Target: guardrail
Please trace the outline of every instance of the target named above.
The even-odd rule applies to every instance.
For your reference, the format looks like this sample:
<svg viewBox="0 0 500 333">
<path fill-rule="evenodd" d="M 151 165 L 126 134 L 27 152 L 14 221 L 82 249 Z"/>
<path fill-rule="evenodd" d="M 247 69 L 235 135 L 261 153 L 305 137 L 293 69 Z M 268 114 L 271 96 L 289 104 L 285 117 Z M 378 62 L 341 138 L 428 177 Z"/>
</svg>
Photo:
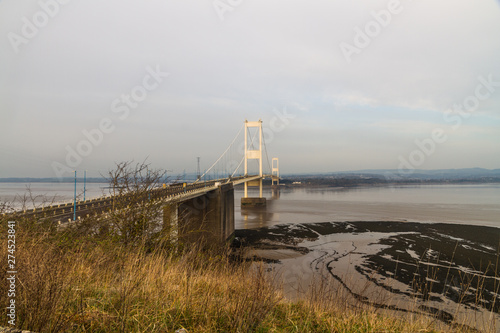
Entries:
<svg viewBox="0 0 500 333">
<path fill-rule="evenodd" d="M 12 220 L 21 217 L 53 220 L 59 223 L 72 221 L 74 216 L 79 220 L 83 218 L 108 212 L 113 209 L 114 203 L 118 199 L 122 202 L 127 201 L 127 193 L 124 196 L 112 195 L 76 202 L 76 215 L 75 212 L 75 203 L 73 202 L 17 211 L 12 213 L 2 213 L 3 217 Z M 226 183 L 232 181 L 239 181 L 247 177 L 236 177 L 232 178 L 218 179 L 204 182 L 186 183 L 179 183 L 171 184 L 165 187 L 155 188 L 143 193 L 143 200 L 154 200 L 186 193 L 190 193 L 201 188 L 214 186 L 217 183 Z"/>
</svg>

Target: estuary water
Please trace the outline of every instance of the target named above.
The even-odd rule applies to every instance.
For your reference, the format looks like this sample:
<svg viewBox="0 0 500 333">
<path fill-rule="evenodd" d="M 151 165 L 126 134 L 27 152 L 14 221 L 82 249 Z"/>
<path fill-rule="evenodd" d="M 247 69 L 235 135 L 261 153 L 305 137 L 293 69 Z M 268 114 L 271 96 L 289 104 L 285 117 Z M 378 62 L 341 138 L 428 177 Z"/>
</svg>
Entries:
<svg viewBox="0 0 500 333">
<path fill-rule="evenodd" d="M 252 229 L 286 223 L 342 222 L 347 221 L 401 221 L 457 223 L 500 227 L 500 184 L 452 184 L 448 185 L 389 186 L 343 188 L 323 187 L 283 187 L 278 191 L 273 191 L 269 188 L 264 188 L 264 195 L 267 199 L 267 209 L 241 210 L 240 200 L 243 195 L 242 185 L 235 188 L 235 229 Z M 29 196 L 28 187 L 36 203 L 47 201 L 58 203 L 71 202 L 74 197 L 74 183 L 0 183 L 0 202 L 9 202 L 18 207 L 25 195 Z M 87 183 L 85 197 L 89 199 L 108 194 L 108 183 Z M 84 185 L 78 182 L 76 190 L 78 200 L 83 200 Z M 250 196 L 258 196 L 257 192 L 249 190 Z"/>
<path fill-rule="evenodd" d="M 242 195 L 242 191 L 237 190 L 235 195 L 236 209 L 236 229 L 252 229 L 286 223 L 306 223 L 356 221 L 404 221 L 450 223 L 467 224 L 500 227 L 500 184 L 452 184 L 448 185 L 388 186 L 343 188 L 324 187 L 308 188 L 301 187 L 283 188 L 271 195 L 270 189 L 265 192 L 268 200 L 266 209 L 259 209 L 241 210 L 239 203 Z M 258 192 L 249 192 L 251 196 L 257 196 Z"/>
<path fill-rule="evenodd" d="M 0 203 L 7 203 L 16 208 L 21 208 L 24 202 L 27 208 L 32 208 L 33 204 L 38 205 L 46 203 L 66 203 L 74 200 L 75 191 L 75 187 L 74 183 L 40 183 L 0 183 Z M 85 186 L 85 199 L 90 199 L 99 197 L 105 195 L 109 195 L 108 183 L 87 183 Z M 83 200 L 84 196 L 84 185 L 79 183 L 76 185 L 76 194 L 77 200 Z"/>
<path fill-rule="evenodd" d="M 500 184 L 456 184 L 450 185 L 434 185 L 382 187 L 330 188 L 284 188 L 272 195 L 269 190 L 266 209 L 243 209 L 238 205 L 241 191 L 236 192 L 236 243 L 248 249 L 248 258 L 261 259 L 269 273 L 276 277 L 288 298 L 307 297 L 309 290 L 321 290 L 321 295 L 355 307 L 372 306 L 382 311 L 394 311 L 399 316 L 423 315 L 448 324 L 474 328 L 488 332 L 500 332 L 500 296 L 499 292 L 500 268 L 497 264 L 500 238 Z"/>
</svg>

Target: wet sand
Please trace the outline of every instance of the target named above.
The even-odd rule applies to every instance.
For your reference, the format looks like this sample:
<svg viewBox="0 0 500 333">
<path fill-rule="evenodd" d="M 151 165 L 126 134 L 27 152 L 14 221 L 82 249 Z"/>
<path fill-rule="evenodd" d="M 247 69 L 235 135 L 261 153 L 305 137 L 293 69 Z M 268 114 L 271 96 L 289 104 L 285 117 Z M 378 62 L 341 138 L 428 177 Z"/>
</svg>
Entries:
<svg viewBox="0 0 500 333">
<path fill-rule="evenodd" d="M 345 298 L 347 302 L 373 305 L 378 308 L 405 313 L 418 313 L 435 316 L 443 322 L 450 324 L 460 324 L 490 331 L 500 331 L 500 265 L 498 253 L 500 242 L 500 228 L 446 223 L 426 223 L 383 221 L 358 221 L 297 224 L 281 224 L 257 229 L 236 231 L 236 244 L 249 249 L 248 256 L 263 260 L 269 269 L 280 276 L 287 297 L 299 297 L 319 281 L 326 281 L 330 292 Z"/>
</svg>

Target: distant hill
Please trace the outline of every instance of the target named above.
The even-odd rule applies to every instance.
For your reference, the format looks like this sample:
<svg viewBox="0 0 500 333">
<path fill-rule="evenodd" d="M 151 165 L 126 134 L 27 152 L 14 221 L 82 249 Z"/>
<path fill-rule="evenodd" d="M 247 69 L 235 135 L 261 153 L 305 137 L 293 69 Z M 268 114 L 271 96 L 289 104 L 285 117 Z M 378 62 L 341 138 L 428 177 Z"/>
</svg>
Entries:
<svg viewBox="0 0 500 333">
<path fill-rule="evenodd" d="M 428 170 L 415 169 L 413 172 L 401 172 L 396 169 L 370 169 L 351 171 L 309 174 L 301 174 L 287 175 L 291 178 L 345 178 L 354 179 L 352 178 L 362 179 L 373 178 L 392 182 L 393 181 L 449 181 L 458 182 L 462 181 L 481 182 L 500 182 L 500 169 L 468 168 L 462 169 L 450 169 Z"/>
<path fill-rule="evenodd" d="M 500 169 L 467 168 L 461 169 L 450 169 L 428 170 L 415 169 L 410 173 L 401 172 L 396 169 L 371 169 L 322 173 L 312 173 L 282 174 L 281 177 L 293 179 L 298 178 L 324 178 L 367 179 L 378 179 L 385 182 L 426 181 L 449 181 L 458 182 L 462 181 L 481 182 L 500 182 Z M 61 183 L 70 183 L 74 182 L 74 178 L 69 177 L 60 179 L 56 178 L 13 178 L 0 178 L 0 183 L 38 183 L 42 182 Z M 194 181 L 197 175 L 189 173 L 190 174 L 169 177 L 169 181 Z M 87 183 L 107 183 L 107 179 L 98 177 L 99 178 L 87 178 Z M 209 175 L 206 180 L 216 177 L 216 175 Z M 83 183 L 83 178 L 77 178 L 78 183 Z"/>
<path fill-rule="evenodd" d="M 411 172 L 401 172 L 396 169 L 365 170 L 364 170 L 335 173 L 336 174 L 349 174 L 380 175 L 390 179 L 423 179 L 430 180 L 434 179 L 438 180 L 451 179 L 449 180 L 466 179 L 476 179 L 493 177 L 494 178 L 500 178 L 500 169 L 468 168 L 462 169 L 448 169 L 428 170 L 416 169 Z"/>
</svg>

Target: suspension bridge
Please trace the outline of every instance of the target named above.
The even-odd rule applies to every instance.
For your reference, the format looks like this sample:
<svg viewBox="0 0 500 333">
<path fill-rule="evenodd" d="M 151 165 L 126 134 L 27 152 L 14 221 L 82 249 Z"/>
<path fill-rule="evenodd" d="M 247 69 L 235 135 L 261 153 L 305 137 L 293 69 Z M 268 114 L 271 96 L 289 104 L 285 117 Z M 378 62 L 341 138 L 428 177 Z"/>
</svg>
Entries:
<svg viewBox="0 0 500 333">
<path fill-rule="evenodd" d="M 271 179 L 273 188 L 279 186 L 279 162 L 278 158 L 269 159 L 266 145 L 263 133 L 262 120 L 254 121 L 246 121 L 229 146 L 203 174 L 199 174 L 194 182 L 189 183 L 185 182 L 172 184 L 150 189 L 144 196 L 143 200 L 160 200 L 164 203 L 163 218 L 163 224 L 168 225 L 176 236 L 185 235 L 184 240 L 195 242 L 202 240 L 219 243 L 230 239 L 234 233 L 234 186 L 244 185 L 244 195 L 241 199 L 241 208 L 266 207 L 266 199 L 263 195 L 263 181 L 266 177 Z M 59 223 L 72 222 L 87 218 L 93 215 L 104 214 L 114 209 L 116 196 L 112 195 L 94 199 L 31 209 L 15 213 L 13 217 L 21 215 L 28 217 L 53 220 Z M 225 177 L 216 177 L 207 181 L 206 177 L 211 174 L 215 175 L 223 174 Z M 258 188 L 258 195 L 250 196 L 249 192 L 253 194 L 257 191 L 249 191 L 249 188 Z M 240 140 L 243 133 L 244 139 Z"/>
<path fill-rule="evenodd" d="M 210 172 L 215 168 L 232 171 L 227 178 L 219 179 L 209 187 L 203 187 L 195 190 L 190 194 L 183 195 L 171 201 L 164 209 L 163 220 L 164 225 L 173 226 L 175 232 L 189 242 L 195 242 L 206 241 L 218 243 L 226 241 L 234 235 L 234 186 L 244 184 L 244 195 L 241 199 L 241 208 L 266 207 L 266 199 L 263 195 L 263 179 L 267 177 L 272 179 L 272 186 L 279 186 L 279 158 L 273 158 L 271 165 L 263 133 L 262 121 L 246 121 L 229 146 L 205 173 L 198 176 L 197 180 L 191 185 L 196 186 Z M 258 196 L 250 197 L 248 189 L 255 186 L 259 189 Z M 238 140 L 242 131 L 244 136 L 244 150 L 239 149 Z M 264 157 L 267 163 L 269 173 L 264 173 Z M 239 170 L 243 164 L 243 171 Z M 242 157 L 238 158 L 243 152 Z"/>
<path fill-rule="evenodd" d="M 273 158 L 271 163 L 268 155 L 267 148 L 263 133 L 262 120 L 256 121 L 246 121 L 231 143 L 218 159 L 201 175 L 199 175 L 195 183 L 200 181 L 213 170 L 217 170 L 216 174 L 220 174 L 220 170 L 225 170 L 221 173 L 228 175 L 227 180 L 232 182 L 235 185 L 244 184 L 244 196 L 242 199 L 242 206 L 264 206 L 266 202 L 263 196 L 263 179 L 268 178 L 272 178 L 272 185 L 279 185 L 279 162 L 278 158 Z M 259 197 L 248 197 L 248 187 L 259 187 Z M 243 132 L 244 138 L 244 149 L 241 151 L 238 140 L 241 136 L 241 132 Z M 267 163 L 267 169 L 268 173 L 264 173 L 264 159 Z M 230 180 L 236 175 L 241 176 L 236 180 Z"/>
</svg>

